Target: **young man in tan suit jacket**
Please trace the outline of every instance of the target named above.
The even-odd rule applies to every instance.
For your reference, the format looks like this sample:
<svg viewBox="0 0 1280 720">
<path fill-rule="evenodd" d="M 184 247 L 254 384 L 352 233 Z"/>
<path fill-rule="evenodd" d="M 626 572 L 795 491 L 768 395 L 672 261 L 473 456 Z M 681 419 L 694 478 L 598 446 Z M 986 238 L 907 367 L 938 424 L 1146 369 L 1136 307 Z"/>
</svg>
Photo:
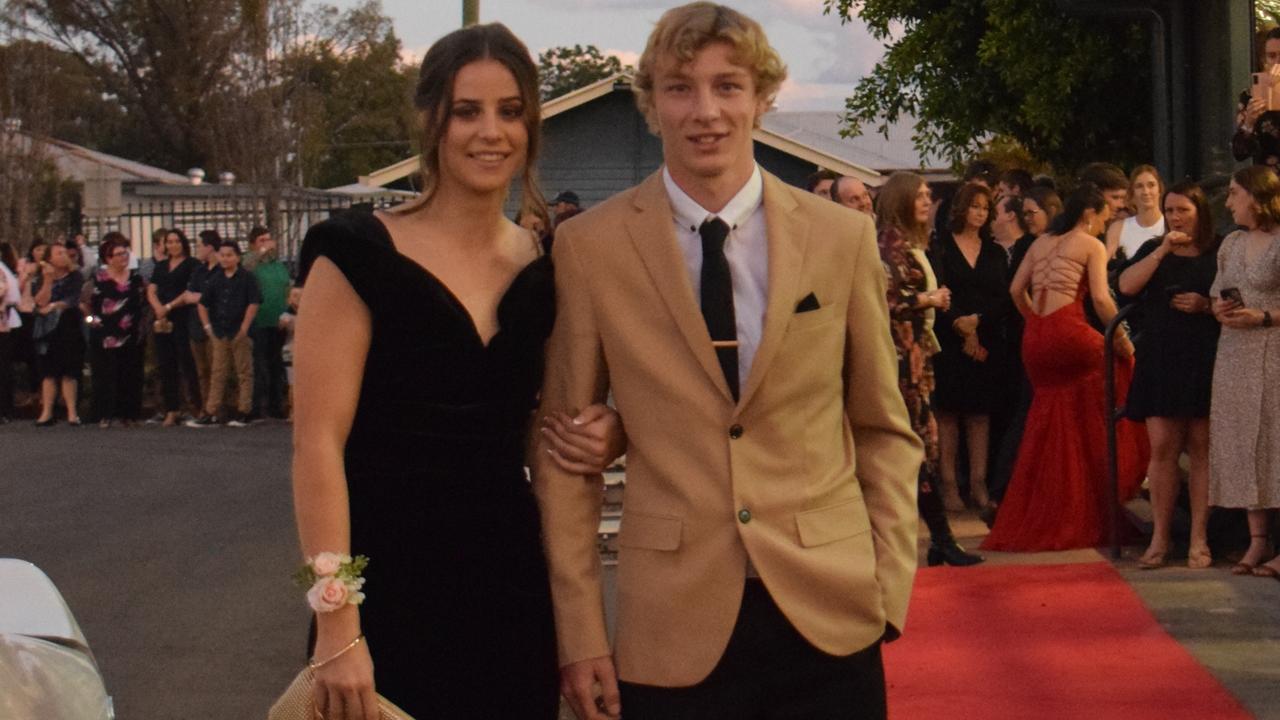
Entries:
<svg viewBox="0 0 1280 720">
<path fill-rule="evenodd" d="M 555 605 L 563 691 L 580 719 L 598 720 L 624 712 L 627 720 L 885 717 L 880 641 L 902 629 L 916 562 L 916 477 L 922 454 L 897 387 L 897 359 L 888 326 L 884 274 L 869 217 L 790 187 L 755 165 L 752 134 L 786 74 L 758 23 L 724 6 L 695 3 L 667 11 L 651 35 L 635 80 L 639 106 L 663 141 L 665 167 L 650 178 L 561 226 L 554 246 L 559 314 L 548 348 L 542 413 L 574 412 L 613 394 L 628 434 L 627 490 L 619 545 L 616 649 L 607 642 L 596 536 L 601 502 L 601 477 L 567 474 L 549 460 L 553 446 L 544 440 L 534 467 Z"/>
</svg>

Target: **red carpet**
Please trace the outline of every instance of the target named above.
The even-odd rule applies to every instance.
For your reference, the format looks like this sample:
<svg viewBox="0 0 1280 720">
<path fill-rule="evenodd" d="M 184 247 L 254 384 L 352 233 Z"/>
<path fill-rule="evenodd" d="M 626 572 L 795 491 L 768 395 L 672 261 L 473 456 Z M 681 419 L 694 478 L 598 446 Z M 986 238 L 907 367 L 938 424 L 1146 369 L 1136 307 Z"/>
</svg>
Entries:
<svg viewBox="0 0 1280 720">
<path fill-rule="evenodd" d="M 917 576 L 904 638 L 885 647 L 891 720 L 1146 720 L 1244 720 L 1252 716 L 1162 628 L 1112 566 L 1103 562 L 1088 564 L 921 569 Z"/>
</svg>

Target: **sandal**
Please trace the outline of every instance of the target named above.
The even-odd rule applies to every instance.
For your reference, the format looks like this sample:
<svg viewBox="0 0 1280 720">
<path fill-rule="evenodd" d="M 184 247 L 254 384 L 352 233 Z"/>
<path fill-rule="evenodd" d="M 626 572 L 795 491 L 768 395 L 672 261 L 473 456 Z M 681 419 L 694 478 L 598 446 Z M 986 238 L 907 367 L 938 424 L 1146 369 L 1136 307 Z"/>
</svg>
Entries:
<svg viewBox="0 0 1280 720">
<path fill-rule="evenodd" d="M 1164 567 L 1166 563 L 1167 549 L 1159 552 L 1153 552 L 1149 551 L 1142 556 L 1137 561 L 1137 568 L 1144 570 L 1152 570 Z"/>
<path fill-rule="evenodd" d="M 1242 561 L 1233 564 L 1230 572 L 1234 575 L 1254 575 L 1256 570 L 1262 563 L 1250 563 Z M 1262 539 L 1270 538 L 1266 533 L 1259 535 L 1250 535 L 1251 539 L 1264 538 Z"/>
<path fill-rule="evenodd" d="M 1188 553 L 1187 567 L 1191 569 L 1205 569 L 1211 567 L 1213 563 L 1212 555 L 1208 547 L 1200 547 L 1196 548 L 1191 548 Z"/>
<path fill-rule="evenodd" d="M 1280 571 L 1268 564 L 1259 564 L 1252 569 L 1252 576 L 1270 578 L 1274 580 L 1280 581 Z"/>
</svg>

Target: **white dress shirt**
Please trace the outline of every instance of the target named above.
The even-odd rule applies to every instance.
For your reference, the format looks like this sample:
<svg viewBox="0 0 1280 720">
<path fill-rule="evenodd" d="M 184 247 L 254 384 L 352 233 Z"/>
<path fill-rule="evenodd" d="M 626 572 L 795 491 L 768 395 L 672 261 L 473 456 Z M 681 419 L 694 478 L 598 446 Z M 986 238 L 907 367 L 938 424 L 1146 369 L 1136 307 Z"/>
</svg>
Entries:
<svg viewBox="0 0 1280 720">
<path fill-rule="evenodd" d="M 683 256 L 695 299 L 701 298 L 702 242 L 698 227 L 708 218 L 719 217 L 731 227 L 724 248 L 731 276 L 737 339 L 740 388 L 745 388 L 755 354 L 761 339 L 768 289 L 768 249 L 765 217 L 762 202 L 763 182 L 758 164 L 746 183 L 719 213 L 712 213 L 701 206 L 677 185 L 664 166 L 663 180 L 671 206 L 676 227 L 676 237 Z"/>
</svg>

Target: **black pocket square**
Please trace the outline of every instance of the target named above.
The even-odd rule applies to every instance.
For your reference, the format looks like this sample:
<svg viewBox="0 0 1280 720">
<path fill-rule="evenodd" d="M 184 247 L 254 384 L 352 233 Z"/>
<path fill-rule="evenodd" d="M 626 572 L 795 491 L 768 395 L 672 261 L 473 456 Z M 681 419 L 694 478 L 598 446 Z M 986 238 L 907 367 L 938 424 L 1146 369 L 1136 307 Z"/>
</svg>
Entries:
<svg viewBox="0 0 1280 720">
<path fill-rule="evenodd" d="M 797 314 L 816 310 L 821 308 L 816 295 L 811 292 L 801 300 L 797 305 L 795 311 Z"/>
</svg>

